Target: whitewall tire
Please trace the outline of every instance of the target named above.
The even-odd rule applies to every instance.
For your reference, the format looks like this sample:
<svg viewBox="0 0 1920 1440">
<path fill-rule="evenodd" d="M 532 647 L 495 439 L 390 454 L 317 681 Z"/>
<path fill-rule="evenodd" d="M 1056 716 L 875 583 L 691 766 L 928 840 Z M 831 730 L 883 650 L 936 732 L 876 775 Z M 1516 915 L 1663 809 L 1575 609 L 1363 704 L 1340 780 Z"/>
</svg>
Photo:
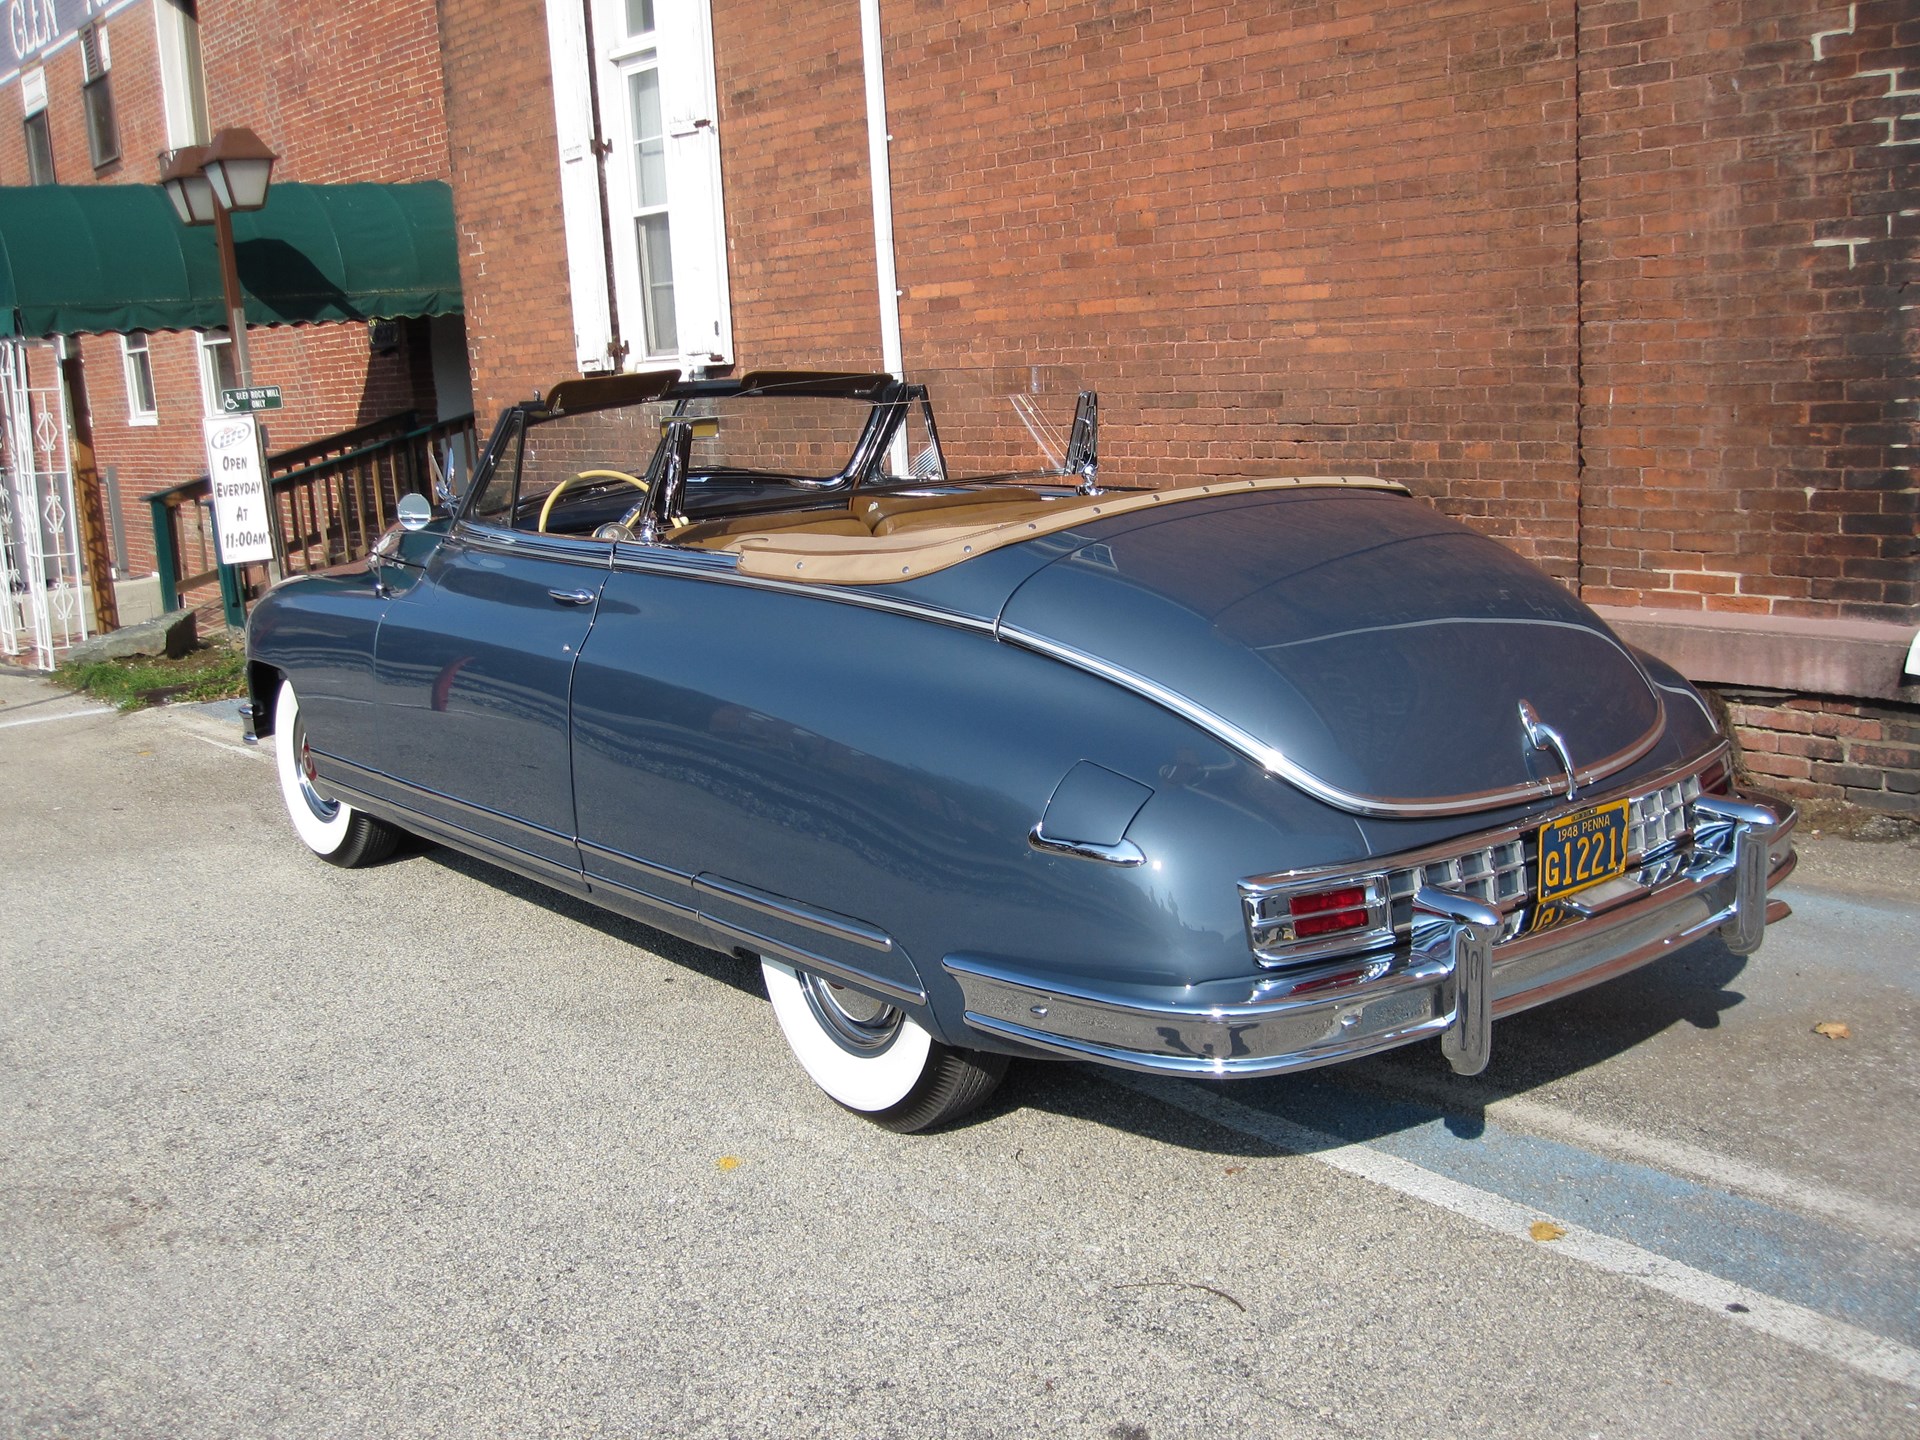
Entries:
<svg viewBox="0 0 1920 1440">
<path fill-rule="evenodd" d="M 315 854 L 332 863 L 349 868 L 373 863 L 391 854 L 400 833 L 394 827 L 354 809 L 343 801 L 323 795 L 318 787 L 296 693 L 290 681 L 281 682 L 274 712 L 274 741 L 281 792 L 296 834 Z"/>
<path fill-rule="evenodd" d="M 821 976 L 769 959 L 762 959 L 763 976 L 783 1035 L 808 1076 L 837 1103 L 889 1129 L 911 1134 L 953 1120 L 976 1108 L 994 1092 L 1008 1065 L 1006 1056 L 950 1047 L 938 1041 L 894 1005 Z"/>
</svg>

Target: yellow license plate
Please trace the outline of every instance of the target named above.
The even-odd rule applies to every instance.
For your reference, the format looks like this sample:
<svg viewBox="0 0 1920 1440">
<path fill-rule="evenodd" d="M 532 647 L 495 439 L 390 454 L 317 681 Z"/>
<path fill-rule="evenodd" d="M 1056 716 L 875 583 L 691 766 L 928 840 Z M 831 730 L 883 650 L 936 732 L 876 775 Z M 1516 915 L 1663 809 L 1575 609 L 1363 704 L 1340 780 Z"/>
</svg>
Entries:
<svg viewBox="0 0 1920 1440">
<path fill-rule="evenodd" d="M 1544 823 L 1538 833 L 1537 900 L 1543 905 L 1619 876 L 1626 868 L 1629 801 L 1622 800 Z"/>
</svg>

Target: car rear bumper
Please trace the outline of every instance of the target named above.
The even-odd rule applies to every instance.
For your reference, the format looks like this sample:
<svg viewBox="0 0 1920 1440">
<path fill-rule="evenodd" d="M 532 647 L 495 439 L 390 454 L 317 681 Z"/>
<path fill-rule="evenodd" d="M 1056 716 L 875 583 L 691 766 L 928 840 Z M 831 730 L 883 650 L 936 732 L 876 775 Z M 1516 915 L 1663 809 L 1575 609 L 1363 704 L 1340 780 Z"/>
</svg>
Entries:
<svg viewBox="0 0 1920 1440">
<path fill-rule="evenodd" d="M 1669 879 L 1574 923 L 1496 943 L 1499 916 L 1468 896 L 1424 887 L 1415 903 L 1420 920 L 1411 942 L 1390 951 L 1322 963 L 1305 970 L 1168 993 L 1100 991 L 960 954 L 944 962 L 964 993 L 966 1023 L 985 1034 L 1054 1054 L 1141 1071 L 1227 1078 L 1276 1074 L 1348 1060 L 1438 1036 L 1455 1070 L 1473 1074 L 1486 1065 L 1493 1020 L 1601 983 L 1718 931 L 1737 954 L 1758 949 L 1767 922 L 1788 912 L 1766 894 L 1794 869 L 1794 806 L 1773 796 L 1700 801 L 1719 823 L 1713 842 L 1695 841 Z"/>
</svg>

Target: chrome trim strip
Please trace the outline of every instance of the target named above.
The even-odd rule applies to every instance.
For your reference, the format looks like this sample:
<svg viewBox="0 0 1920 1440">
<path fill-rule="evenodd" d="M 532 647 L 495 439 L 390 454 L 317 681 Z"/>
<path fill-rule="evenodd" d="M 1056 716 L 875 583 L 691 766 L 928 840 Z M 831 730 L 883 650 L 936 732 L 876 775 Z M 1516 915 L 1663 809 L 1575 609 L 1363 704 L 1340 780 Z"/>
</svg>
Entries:
<svg viewBox="0 0 1920 1440">
<path fill-rule="evenodd" d="M 856 944 L 884 952 L 894 949 L 894 939 L 886 932 L 865 922 L 830 911 L 814 909 L 783 897 L 703 872 L 691 878 L 695 892 L 727 899 L 758 912 Z"/>
<path fill-rule="evenodd" d="M 415 809 L 380 794 L 336 782 L 331 785 L 339 797 L 375 815 L 391 819 L 403 829 L 424 835 L 491 864 L 499 865 L 541 883 L 561 887 L 574 894 L 584 894 L 588 883 L 580 871 Z"/>
<path fill-rule="evenodd" d="M 510 530 L 489 526 L 473 520 L 462 520 L 456 524 L 450 538 L 471 548 L 504 555 L 529 556 L 578 564 L 590 569 L 609 569 L 611 564 L 611 547 L 604 542 L 525 531 Z"/>
<path fill-rule="evenodd" d="M 1145 855 L 1134 842 L 1123 839 L 1115 845 L 1105 845 L 1089 842 L 1058 839 L 1044 835 L 1041 824 L 1036 823 L 1027 838 L 1031 848 L 1038 851 L 1103 862 L 1123 867 L 1131 867 L 1144 864 Z"/>
<path fill-rule="evenodd" d="M 573 836 L 418 785 L 324 752 L 313 750 L 320 776 L 331 787 L 338 788 L 339 770 L 371 778 L 392 787 L 403 794 L 418 796 L 451 808 L 459 812 L 504 826 L 514 831 L 569 846 L 576 844 Z M 402 804 L 398 801 L 379 801 L 376 795 L 376 803 Z M 579 871 L 567 872 L 577 876 Z"/>
<path fill-rule="evenodd" d="M 650 879 L 661 881 L 691 890 L 693 883 L 692 875 L 652 863 L 613 849 L 582 840 L 578 842 L 589 879 L 599 878 L 627 889 L 616 876 L 599 874 L 590 867 L 593 862 L 610 863 L 636 872 Z"/>
<path fill-rule="evenodd" d="M 839 959 L 824 956 L 719 920 L 703 911 L 700 920 L 733 942 L 756 953 L 785 961 L 800 968 L 837 979 L 874 992 L 898 1003 L 924 1007 L 928 998 L 925 989 L 918 985 L 909 986 Z"/>
<path fill-rule="evenodd" d="M 1365 796 L 1324 781 L 1280 751 L 1185 696 L 1129 670 L 1003 622 L 994 627 L 996 637 L 1108 680 L 1188 720 L 1266 771 L 1330 806 L 1350 813 L 1383 818 L 1435 817 L 1475 813 L 1554 795 L 1556 782 L 1544 781 L 1441 799 Z M 1580 771 L 1576 783 L 1589 786 L 1643 757 L 1665 732 L 1666 704 L 1655 689 L 1656 719 L 1649 731 L 1632 744 Z"/>
</svg>

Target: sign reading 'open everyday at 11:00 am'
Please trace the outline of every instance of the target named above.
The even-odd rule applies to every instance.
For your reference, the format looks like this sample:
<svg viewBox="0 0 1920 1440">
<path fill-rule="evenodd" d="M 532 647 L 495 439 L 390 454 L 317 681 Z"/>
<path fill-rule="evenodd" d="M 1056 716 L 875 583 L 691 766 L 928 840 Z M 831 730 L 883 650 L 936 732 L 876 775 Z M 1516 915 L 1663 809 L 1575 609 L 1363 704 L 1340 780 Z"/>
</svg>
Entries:
<svg viewBox="0 0 1920 1440">
<path fill-rule="evenodd" d="M 273 553 L 257 423 L 251 414 L 207 418 L 202 423 L 215 516 L 217 545 L 222 564 L 236 564 L 270 560 Z"/>
</svg>

